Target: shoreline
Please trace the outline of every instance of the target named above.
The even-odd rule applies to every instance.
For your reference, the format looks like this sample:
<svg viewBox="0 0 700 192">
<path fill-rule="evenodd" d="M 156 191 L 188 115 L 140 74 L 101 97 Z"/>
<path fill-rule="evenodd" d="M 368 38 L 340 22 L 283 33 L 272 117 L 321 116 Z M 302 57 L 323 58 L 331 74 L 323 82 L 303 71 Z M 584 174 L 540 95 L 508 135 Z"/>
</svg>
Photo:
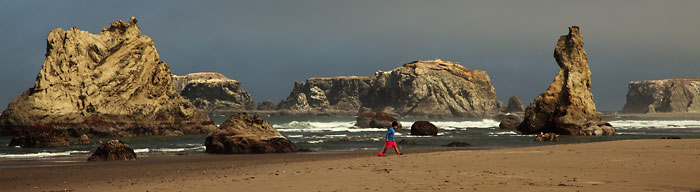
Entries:
<svg viewBox="0 0 700 192">
<path fill-rule="evenodd" d="M 538 191 L 547 190 L 566 191 L 589 190 L 600 191 L 623 190 L 699 190 L 700 186 L 695 180 L 700 177 L 700 165 L 696 163 L 700 155 L 700 139 L 685 139 L 675 140 L 647 139 L 643 140 L 627 140 L 483 150 L 456 150 L 432 152 L 413 152 L 400 156 L 391 153 L 386 157 L 376 157 L 375 153 L 314 154 L 310 153 L 233 155 L 193 155 L 145 157 L 136 161 L 122 162 L 83 162 L 79 165 L 24 168 L 0 168 L 0 188 L 10 191 L 46 191 L 59 190 L 92 191 L 268 191 L 274 190 L 297 191 L 319 190 L 324 191 L 345 191 L 372 190 L 405 191 L 445 190 L 452 191 L 477 190 L 499 190 Z M 55 164 L 72 163 L 68 161 Z"/>
</svg>

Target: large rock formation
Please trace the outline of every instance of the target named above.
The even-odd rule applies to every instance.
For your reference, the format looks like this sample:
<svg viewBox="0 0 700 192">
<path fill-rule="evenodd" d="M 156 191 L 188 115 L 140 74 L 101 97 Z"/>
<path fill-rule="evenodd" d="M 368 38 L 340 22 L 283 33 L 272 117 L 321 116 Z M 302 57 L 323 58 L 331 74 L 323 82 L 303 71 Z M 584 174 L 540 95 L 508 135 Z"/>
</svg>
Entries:
<svg viewBox="0 0 700 192">
<path fill-rule="evenodd" d="M 514 115 L 508 115 L 502 119 L 499 124 L 499 128 L 502 129 L 517 129 L 519 125 L 522 121 L 520 118 Z"/>
<path fill-rule="evenodd" d="M 554 51 L 554 56 L 557 63 L 561 69 L 548 89 L 537 97 L 526 109 L 523 122 L 519 125 L 518 130 L 524 134 L 534 134 L 542 132 L 569 135 L 589 135 L 586 130 L 591 130 L 595 128 L 589 129 L 588 125 L 606 125 L 607 123 L 602 120 L 597 112 L 591 91 L 591 73 L 589 69 L 586 53 L 583 47 L 584 42 L 577 26 L 573 26 L 569 28 L 569 33 L 560 37 L 558 42 Z M 614 128 L 612 133 L 606 132 L 605 134 L 614 134 Z"/>
<path fill-rule="evenodd" d="M 391 126 L 394 121 L 398 123 L 397 129 L 402 129 L 402 124 L 393 116 L 385 112 L 379 112 L 365 111 L 360 113 L 356 119 L 356 123 L 355 126 L 363 128 L 387 128 Z"/>
<path fill-rule="evenodd" d="M 283 110 L 287 110 L 295 112 L 308 112 L 312 113 L 316 112 L 342 113 L 349 114 L 356 114 L 362 105 L 361 98 L 367 95 L 374 77 L 344 76 L 346 77 L 320 78 L 313 78 L 307 79 L 305 83 L 295 82 L 294 88 L 288 97 L 279 104 L 278 109 Z"/>
<path fill-rule="evenodd" d="M 524 112 L 524 106 L 520 99 L 516 95 L 512 95 L 509 99 L 508 104 L 504 112 L 509 113 L 515 113 Z"/>
<path fill-rule="evenodd" d="M 375 73 L 375 76 L 363 77 L 310 78 L 304 83 L 295 82 L 295 87 L 288 98 L 280 103 L 279 109 L 295 111 L 330 112 L 348 112 L 355 115 L 359 109 L 367 108 L 373 111 L 381 111 L 405 115 L 451 117 L 455 116 L 464 117 L 478 117 L 496 114 L 503 105 L 496 99 L 496 93 L 487 74 L 483 71 L 467 69 L 458 63 L 439 60 L 431 60 L 427 61 L 415 61 L 404 65 L 391 71 Z"/>
<path fill-rule="evenodd" d="M 368 96 L 363 97 L 363 106 L 371 108 L 375 111 L 386 111 L 393 112 L 403 115 L 453 117 L 479 117 L 498 113 L 502 105 L 497 99 L 495 90 L 492 85 L 489 77 L 485 71 L 468 69 L 455 62 L 438 60 L 416 61 L 404 65 L 391 71 L 376 73 L 376 77 Z"/>
<path fill-rule="evenodd" d="M 696 113 L 700 113 L 700 78 L 671 78 L 673 79 L 638 81 L 631 81 L 629 85 L 626 103 L 622 110 L 623 113 L 644 113 L 667 112 Z"/>
<path fill-rule="evenodd" d="M 119 140 L 110 140 L 99 147 L 88 159 L 88 161 L 124 161 L 137 160 L 137 156 L 133 149 L 127 144 Z"/>
<path fill-rule="evenodd" d="M 247 113 L 235 113 L 229 117 L 226 121 L 221 124 L 219 128 L 208 135 L 205 142 L 206 152 L 213 153 L 227 153 L 231 154 L 252 153 L 271 153 L 296 152 L 295 146 L 282 135 L 277 130 L 273 128 L 271 124 L 256 115 Z"/>
<path fill-rule="evenodd" d="M 209 72 L 203 72 L 199 73 L 193 73 L 182 76 L 173 75 L 173 88 L 184 97 L 188 99 L 200 110 L 207 113 L 224 113 L 228 111 L 233 111 L 250 110 L 255 109 L 255 103 L 251 95 L 246 91 L 241 88 L 239 81 L 233 80 L 219 73 Z"/>
<path fill-rule="evenodd" d="M 417 121 L 412 124 L 411 129 L 410 131 L 411 135 L 437 135 L 438 133 L 438 128 L 433 124 L 428 121 Z"/>
<path fill-rule="evenodd" d="M 161 60 L 151 38 L 141 34 L 134 17 L 128 22 L 119 20 L 106 27 L 97 35 L 73 28 L 69 30 L 57 29 L 51 31 L 47 38 L 47 45 L 44 63 L 36 78 L 35 85 L 13 100 L 0 117 L 0 134 L 5 135 L 13 135 L 31 126 L 43 126 L 59 132 L 67 133 L 74 137 L 84 134 L 91 136 L 171 135 L 207 133 L 216 127 L 209 117 L 201 113 L 189 102 L 173 90 L 171 84 L 171 73 L 168 65 Z"/>
</svg>

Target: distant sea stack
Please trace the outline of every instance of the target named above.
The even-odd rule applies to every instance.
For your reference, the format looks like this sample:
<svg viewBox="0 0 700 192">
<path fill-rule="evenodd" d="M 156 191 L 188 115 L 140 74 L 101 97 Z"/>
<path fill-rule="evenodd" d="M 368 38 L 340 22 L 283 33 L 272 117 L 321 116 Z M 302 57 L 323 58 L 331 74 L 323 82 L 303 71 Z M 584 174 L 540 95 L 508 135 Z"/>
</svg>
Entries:
<svg viewBox="0 0 700 192">
<path fill-rule="evenodd" d="M 485 71 L 468 69 L 455 62 L 444 61 L 438 60 L 415 61 L 390 71 L 375 73 L 375 76 L 359 77 L 310 78 L 304 83 L 295 82 L 295 87 L 289 97 L 280 103 L 279 109 L 295 111 L 334 112 L 347 112 L 355 114 L 366 109 L 377 112 L 387 112 L 402 115 L 447 117 L 479 117 L 497 114 L 503 104 L 497 100 L 495 91 L 488 76 Z"/>
<path fill-rule="evenodd" d="M 199 109 L 203 112 L 208 113 L 225 113 L 231 111 L 238 111 L 251 110 L 255 109 L 255 103 L 251 95 L 246 91 L 241 88 L 239 81 L 231 79 L 219 73 L 209 72 L 201 72 L 199 73 L 193 73 L 182 76 L 173 75 L 173 88 L 182 96 L 189 100 Z"/>
<path fill-rule="evenodd" d="M 560 37 L 556 46 L 554 53 L 555 60 L 561 69 L 548 89 L 537 97 L 526 109 L 523 122 L 519 125 L 518 130 L 524 134 L 537 134 L 541 132 L 569 135 L 609 135 L 614 134 L 614 128 L 602 120 L 597 112 L 591 91 L 591 73 L 589 69 L 586 53 L 583 47 L 584 42 L 577 25 L 569 28 L 569 33 Z"/>
<path fill-rule="evenodd" d="M 288 97 L 279 104 L 278 109 L 290 111 L 296 113 L 322 113 L 345 114 L 356 114 L 362 105 L 361 98 L 367 96 L 373 81 L 375 78 L 371 76 L 359 77 L 361 76 L 342 76 L 344 77 L 321 78 L 310 78 L 303 82 L 295 82 L 293 90 Z"/>
<path fill-rule="evenodd" d="M 216 127 L 210 118 L 200 112 L 189 102 L 172 89 L 170 67 L 161 60 L 151 38 L 141 34 L 136 18 L 132 18 L 127 22 L 120 20 L 113 22 L 97 35 L 79 30 L 75 27 L 69 30 L 57 29 L 51 31 L 47 38 L 47 45 L 44 63 L 36 78 L 35 85 L 13 100 L 0 117 L 0 134 L 5 135 L 14 135 L 23 130 L 35 127 L 47 128 L 54 131 L 67 133 L 74 137 L 84 134 L 91 136 L 175 135 L 208 133 Z"/>
<path fill-rule="evenodd" d="M 627 95 L 627 101 L 622 110 L 623 113 L 644 113 L 667 112 L 692 113 L 700 113 L 700 78 L 673 78 L 671 79 L 657 80 L 635 81 L 630 82 Z"/>
<path fill-rule="evenodd" d="M 524 106 L 521 100 L 516 95 L 512 95 L 509 99 L 508 104 L 504 112 L 509 113 L 519 113 L 524 112 Z"/>
</svg>

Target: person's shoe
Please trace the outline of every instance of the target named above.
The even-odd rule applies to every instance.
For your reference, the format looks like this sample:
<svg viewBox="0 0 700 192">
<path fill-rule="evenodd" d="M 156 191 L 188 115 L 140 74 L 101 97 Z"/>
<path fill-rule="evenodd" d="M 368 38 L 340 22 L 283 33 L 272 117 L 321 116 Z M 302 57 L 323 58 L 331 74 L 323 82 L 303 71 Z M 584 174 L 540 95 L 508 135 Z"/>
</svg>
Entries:
<svg viewBox="0 0 700 192">
<path fill-rule="evenodd" d="M 385 155 L 381 152 L 378 152 L 378 156 L 383 156 Z"/>
<path fill-rule="evenodd" d="M 398 155 L 404 155 L 406 153 L 398 153 Z"/>
</svg>

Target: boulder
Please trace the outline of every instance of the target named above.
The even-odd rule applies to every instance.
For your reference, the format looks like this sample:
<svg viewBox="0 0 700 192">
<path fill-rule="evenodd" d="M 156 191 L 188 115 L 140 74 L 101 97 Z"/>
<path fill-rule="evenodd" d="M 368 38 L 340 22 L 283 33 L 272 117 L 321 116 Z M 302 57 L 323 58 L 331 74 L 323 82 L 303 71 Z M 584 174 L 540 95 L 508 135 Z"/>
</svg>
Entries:
<svg viewBox="0 0 700 192">
<path fill-rule="evenodd" d="M 535 141 L 540 142 L 547 141 L 551 142 L 555 142 L 558 141 L 558 135 L 554 133 L 543 133 L 539 134 L 535 137 Z"/>
<path fill-rule="evenodd" d="M 672 79 L 657 80 L 635 81 L 629 82 L 628 91 L 626 98 L 626 103 L 621 111 L 624 113 L 649 113 L 664 112 L 687 113 L 700 113 L 700 78 L 670 78 Z"/>
<path fill-rule="evenodd" d="M 12 138 L 8 146 L 19 146 L 23 148 L 38 147 L 65 147 L 70 145 L 66 135 L 60 131 L 56 131 L 48 127 L 42 126 L 33 126 L 28 128 L 21 131 L 16 135 Z"/>
<path fill-rule="evenodd" d="M 76 143 L 77 144 L 89 144 L 91 143 L 89 138 L 86 134 L 82 134 Z"/>
<path fill-rule="evenodd" d="M 329 112 L 339 114 L 354 114 L 361 108 L 361 97 L 366 96 L 374 77 L 368 76 L 344 76 L 342 77 L 320 78 L 309 78 L 303 83 L 299 82 L 295 82 L 293 90 L 288 97 L 279 104 L 278 109 L 282 110 L 286 110 L 297 113 L 312 113 Z"/>
<path fill-rule="evenodd" d="M 257 105 L 257 110 L 276 110 L 278 106 L 271 101 L 270 100 L 266 100 L 261 103 Z"/>
<path fill-rule="evenodd" d="M 503 104 L 497 100 L 496 93 L 488 75 L 485 71 L 468 69 L 456 62 L 438 60 L 424 60 L 411 62 L 393 70 L 384 72 L 380 71 L 375 73 L 375 77 L 368 95 L 362 98 L 363 107 L 370 108 L 374 111 L 392 111 L 401 115 L 441 117 L 479 117 L 490 116 L 498 113 Z"/>
<path fill-rule="evenodd" d="M 428 121 L 417 121 L 412 124 L 411 129 L 411 135 L 437 135 L 438 131 L 438 128 L 433 124 Z"/>
<path fill-rule="evenodd" d="M 569 33 L 560 37 L 558 42 L 554 51 L 554 56 L 557 63 L 561 69 L 548 89 L 537 97 L 526 109 L 524 118 L 517 130 L 524 134 L 549 133 L 554 133 L 566 135 L 587 135 L 586 126 L 588 122 L 593 121 L 597 124 L 605 124 L 606 122 L 602 120 L 593 101 L 593 96 L 590 91 L 591 87 L 591 73 L 589 69 L 586 53 L 583 47 L 583 39 L 577 26 L 573 26 L 569 28 Z"/>
<path fill-rule="evenodd" d="M 503 111 L 506 113 L 517 113 L 524 112 L 524 106 L 520 99 L 516 95 L 512 95 L 509 99 L 508 104 L 505 110 Z"/>
<path fill-rule="evenodd" d="M 98 34 L 91 34 L 74 27 L 69 30 L 57 29 L 50 32 L 47 38 L 45 59 L 42 68 L 38 74 L 34 85 L 12 101 L 0 117 L 0 135 L 12 136 L 32 126 L 42 126 L 77 137 L 83 134 L 90 136 L 174 135 L 207 133 L 216 127 L 211 119 L 198 111 L 196 107 L 173 90 L 171 85 L 172 79 L 169 66 L 160 58 L 152 39 L 142 34 L 134 17 L 127 22 L 119 20 L 106 27 Z"/>
<path fill-rule="evenodd" d="M 127 144 L 119 140 L 110 140 L 99 147 L 88 159 L 88 161 L 124 161 L 137 160 L 136 154 L 132 148 Z"/>
<path fill-rule="evenodd" d="M 402 127 L 401 123 L 394 117 L 388 113 L 384 112 L 378 112 L 367 111 L 360 113 L 361 114 L 357 117 L 355 126 L 363 128 L 387 128 L 391 126 L 392 122 L 396 121 L 399 124 L 397 129 L 401 129 Z"/>
<path fill-rule="evenodd" d="M 520 118 L 514 115 L 508 115 L 502 119 L 499 124 L 499 128 L 502 129 L 517 129 L 519 125 L 522 121 Z"/>
<path fill-rule="evenodd" d="M 208 113 L 226 113 L 232 111 L 250 110 L 255 109 L 255 103 L 252 97 L 247 91 L 242 89 L 239 81 L 231 79 L 219 73 L 209 72 L 200 72 L 198 73 L 193 73 L 182 76 L 173 75 L 173 87 L 178 93 L 191 102 L 199 109 Z"/>
<path fill-rule="evenodd" d="M 248 113 L 234 113 L 225 121 L 221 124 L 219 128 L 208 135 L 205 142 L 206 152 L 211 153 L 243 154 L 252 153 L 273 153 L 296 152 L 295 146 L 275 129 L 272 126 L 272 125 L 257 115 Z"/>
</svg>

